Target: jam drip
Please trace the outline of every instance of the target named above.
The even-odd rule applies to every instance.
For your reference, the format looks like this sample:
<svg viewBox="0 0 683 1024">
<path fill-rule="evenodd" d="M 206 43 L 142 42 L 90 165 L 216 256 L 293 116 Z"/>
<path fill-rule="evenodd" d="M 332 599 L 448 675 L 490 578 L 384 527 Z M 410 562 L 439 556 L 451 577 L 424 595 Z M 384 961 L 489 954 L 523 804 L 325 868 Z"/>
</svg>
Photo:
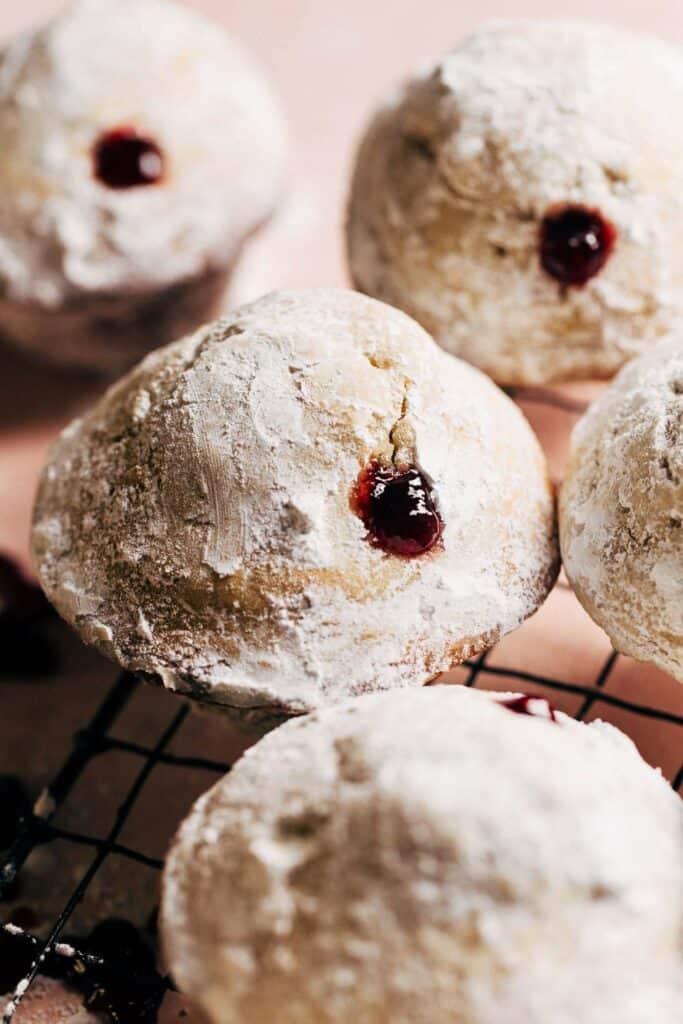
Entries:
<svg viewBox="0 0 683 1024">
<path fill-rule="evenodd" d="M 599 210 L 586 208 L 577 204 L 551 208 L 542 221 L 540 237 L 540 253 L 542 266 L 548 274 L 565 286 L 583 286 L 603 269 L 614 249 L 617 233 L 615 226 L 603 216 Z"/>
<path fill-rule="evenodd" d="M 388 553 L 405 557 L 417 557 L 430 551 L 441 539 L 444 528 L 431 478 L 418 465 L 388 466 L 374 459 L 361 472 L 353 494 L 352 506 L 365 525 L 370 543 Z"/>
<path fill-rule="evenodd" d="M 557 719 L 554 708 L 546 698 L 528 695 L 519 696 L 500 701 L 502 706 L 515 713 L 543 719 L 552 722 L 557 722 Z"/>
<path fill-rule="evenodd" d="M 153 139 L 139 135 L 135 129 L 123 127 L 104 133 L 96 142 L 93 155 L 95 175 L 98 180 L 109 188 L 120 190 L 157 184 L 162 179 L 164 171 L 164 160 L 162 151 Z"/>
</svg>

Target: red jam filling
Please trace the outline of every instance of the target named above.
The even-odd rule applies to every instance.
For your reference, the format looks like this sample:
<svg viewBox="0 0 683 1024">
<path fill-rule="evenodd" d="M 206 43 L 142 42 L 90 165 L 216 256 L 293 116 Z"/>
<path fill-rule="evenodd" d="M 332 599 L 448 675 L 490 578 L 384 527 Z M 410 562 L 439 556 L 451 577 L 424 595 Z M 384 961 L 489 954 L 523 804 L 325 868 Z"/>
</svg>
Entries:
<svg viewBox="0 0 683 1024">
<path fill-rule="evenodd" d="M 419 466 L 386 466 L 374 459 L 362 470 L 355 488 L 352 502 L 354 509 L 365 525 L 370 543 L 388 553 L 410 558 L 422 555 L 433 549 L 443 536 L 444 524 L 440 514 L 432 480 Z"/>
<path fill-rule="evenodd" d="M 546 272 L 564 286 L 583 286 L 603 269 L 614 249 L 617 233 L 615 226 L 598 211 L 574 204 L 552 208 L 542 220 L 540 236 L 540 251 L 541 263 Z"/>
<path fill-rule="evenodd" d="M 141 136 L 134 128 L 121 127 L 105 133 L 97 140 L 93 153 L 95 177 L 103 184 L 112 189 L 120 190 L 157 184 L 162 179 L 164 172 L 164 159 L 162 151 L 152 138 Z"/>
</svg>

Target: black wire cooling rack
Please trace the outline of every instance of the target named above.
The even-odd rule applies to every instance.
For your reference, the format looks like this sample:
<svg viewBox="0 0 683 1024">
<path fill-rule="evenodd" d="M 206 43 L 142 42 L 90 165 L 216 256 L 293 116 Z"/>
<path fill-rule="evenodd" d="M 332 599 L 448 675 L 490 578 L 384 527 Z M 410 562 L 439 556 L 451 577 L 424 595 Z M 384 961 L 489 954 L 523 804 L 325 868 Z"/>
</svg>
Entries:
<svg viewBox="0 0 683 1024">
<path fill-rule="evenodd" d="M 0 964 L 4 955 L 10 955 L 20 967 L 20 976 L 1 1022 L 12 1023 L 21 1000 L 40 973 L 62 978 L 84 994 L 85 1005 L 105 1014 L 115 1024 L 152 1024 L 165 994 L 173 984 L 150 967 L 143 970 L 118 957 L 104 957 L 61 939 L 74 911 L 85 896 L 93 880 L 109 858 L 122 857 L 159 872 L 164 863 L 120 842 L 121 833 L 147 782 L 158 765 L 167 764 L 206 775 L 206 788 L 219 776 L 228 772 L 232 765 L 199 757 L 182 757 L 169 752 L 169 746 L 183 728 L 191 709 L 184 703 L 160 731 L 155 743 L 143 746 L 112 734 L 139 685 L 145 685 L 129 674 L 121 674 L 89 722 L 74 735 L 66 758 L 22 824 L 0 867 L 0 900 L 15 887 L 28 856 L 39 847 L 60 840 L 75 846 L 92 848 L 93 859 L 76 883 L 44 939 L 14 925 L 6 925 L 0 932 Z M 633 702 L 608 692 L 606 687 L 620 656 L 613 652 L 607 657 L 593 681 L 584 685 L 491 663 L 496 647 L 464 665 L 467 674 L 461 684 L 472 687 L 494 682 L 496 677 L 517 681 L 520 691 L 528 685 L 550 692 L 573 695 L 581 702 L 575 717 L 580 721 L 601 705 L 683 728 L 683 716 L 659 708 Z M 110 751 L 123 751 L 139 760 L 139 768 L 103 839 L 54 825 L 55 814 L 72 798 L 77 782 L 93 760 Z M 541 402 L 574 414 L 582 411 L 583 404 L 554 394 L 533 391 L 524 393 L 525 402 Z M 679 793 L 683 788 L 683 763 L 672 782 Z"/>
</svg>

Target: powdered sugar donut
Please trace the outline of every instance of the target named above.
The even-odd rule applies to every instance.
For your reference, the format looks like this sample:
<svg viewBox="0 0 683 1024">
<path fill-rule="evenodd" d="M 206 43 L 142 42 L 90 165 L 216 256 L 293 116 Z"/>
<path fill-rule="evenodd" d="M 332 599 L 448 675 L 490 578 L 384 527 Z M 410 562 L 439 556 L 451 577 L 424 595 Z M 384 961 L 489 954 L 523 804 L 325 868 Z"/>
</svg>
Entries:
<svg viewBox="0 0 683 1024">
<path fill-rule="evenodd" d="M 125 368 L 154 346 L 173 340 L 212 316 L 244 240 L 271 211 L 282 183 L 284 148 L 283 118 L 278 105 L 253 60 L 216 23 L 166 0 L 75 0 L 55 20 L 10 42 L 0 56 L 0 335 L 44 358 L 103 371 Z"/>
<path fill-rule="evenodd" d="M 540 447 L 519 410 L 483 375 L 445 354 L 405 314 L 349 291 L 316 289 L 273 294 L 149 357 L 58 440 L 45 471 L 35 508 L 34 553 L 39 577 L 51 601 L 84 638 L 130 669 L 160 677 L 167 686 L 214 704 L 256 714 L 305 712 L 367 689 L 422 683 L 513 629 L 543 601 L 558 570 L 553 500 Z"/>
<path fill-rule="evenodd" d="M 679 331 L 623 370 L 607 393 L 596 402 L 574 431 L 570 464 L 561 497 L 561 536 L 565 569 L 578 597 L 618 650 L 643 661 L 651 662 L 683 682 L 683 331 Z"/>
<path fill-rule="evenodd" d="M 586 726 L 555 713 L 544 700 L 486 694 L 461 687 L 439 687 L 368 696 L 287 724 L 251 749 L 227 776 L 199 800 L 181 828 L 166 863 L 161 922 L 167 962 L 177 983 L 218 1024 L 277 1022 L 284 1024 L 436 1024 L 538 1024 L 677 1023 L 683 1011 L 683 958 L 680 941 L 683 920 L 683 803 L 623 734 L 600 722 Z"/>
<path fill-rule="evenodd" d="M 590 23 L 525 20 L 487 25 L 398 91 L 372 120 L 359 152 L 350 201 L 348 243 L 353 280 L 361 290 L 395 304 L 417 318 L 445 348 L 480 367 L 502 384 L 517 385 L 610 376 L 626 361 L 659 340 L 677 317 L 683 293 L 683 268 L 679 240 L 683 223 L 683 205 L 679 184 L 683 170 L 683 129 L 671 112 L 683 104 L 683 51 L 664 41 Z"/>
</svg>

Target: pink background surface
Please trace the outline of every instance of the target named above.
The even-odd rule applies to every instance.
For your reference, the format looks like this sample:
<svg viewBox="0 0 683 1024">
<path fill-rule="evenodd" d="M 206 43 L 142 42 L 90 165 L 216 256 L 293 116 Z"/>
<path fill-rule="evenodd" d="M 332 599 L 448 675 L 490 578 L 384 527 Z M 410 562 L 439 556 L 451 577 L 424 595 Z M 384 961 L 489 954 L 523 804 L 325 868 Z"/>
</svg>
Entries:
<svg viewBox="0 0 683 1024">
<path fill-rule="evenodd" d="M 259 55 L 283 97 L 291 123 L 292 153 L 289 194 L 275 219 L 251 245 L 237 273 L 228 305 L 277 287 L 346 283 L 342 229 L 345 193 L 355 142 L 370 110 L 386 88 L 424 58 L 450 48 L 461 35 L 488 18 L 548 14 L 548 3 L 482 0 L 469 6 L 439 2 L 348 0 L 336 5 L 315 0 L 247 1 L 195 0 L 194 6 L 221 19 Z M 43 369 L 0 347 L 0 547 L 27 559 L 28 526 L 35 482 L 49 444 L 59 428 L 96 396 L 102 385 L 87 378 Z M 19 771 L 38 792 L 61 760 L 72 735 L 102 696 L 115 671 L 69 640 L 64 673 L 59 685 L 0 682 L 0 771 Z M 490 656 L 490 665 L 552 676 L 580 686 L 593 686 L 610 651 L 606 637 L 589 620 L 565 585 L 558 587 L 547 604 L 522 630 L 502 642 Z M 192 800 L 210 780 L 166 780 L 156 775 L 123 839 L 155 856 L 163 856 L 170 833 Z M 579 1 L 550 8 L 554 15 L 606 19 L 683 40 L 683 7 L 679 0 Z M 673 777 L 683 761 L 683 727 L 663 721 L 643 719 L 627 707 L 599 702 L 587 717 L 606 717 L 632 735 L 646 758 Z M 618 700 L 656 707 L 683 716 L 683 688 L 661 673 L 620 657 L 607 685 L 607 693 Z M 105 773 L 88 778 L 60 819 L 62 826 L 97 831 L 105 827 L 109 804 L 116 805 L 116 788 L 128 769 L 109 765 Z M 526 401 L 522 404 L 547 449 L 554 478 L 560 480 L 573 414 Z M 150 742 L 176 703 L 173 698 L 147 688 L 119 731 L 142 743 Z M 227 759 L 232 747 L 214 721 L 194 716 L 175 749 Z M 0 35 L 59 9 L 56 0 L 0 0 Z M 122 894 L 138 892 L 117 863 L 104 871 L 92 893 L 97 905 L 127 913 Z M 29 881 L 59 903 L 64 877 L 58 854 Z M 503 673 L 486 677 L 486 685 L 500 689 L 519 689 L 517 679 Z M 554 698 L 561 708 L 575 714 L 582 698 L 567 692 Z M 585 387 L 564 390 L 584 398 L 593 391 Z M 34 722 L 41 722 L 40 743 L 35 744 Z M 85 920 L 98 915 L 84 907 Z"/>
</svg>

